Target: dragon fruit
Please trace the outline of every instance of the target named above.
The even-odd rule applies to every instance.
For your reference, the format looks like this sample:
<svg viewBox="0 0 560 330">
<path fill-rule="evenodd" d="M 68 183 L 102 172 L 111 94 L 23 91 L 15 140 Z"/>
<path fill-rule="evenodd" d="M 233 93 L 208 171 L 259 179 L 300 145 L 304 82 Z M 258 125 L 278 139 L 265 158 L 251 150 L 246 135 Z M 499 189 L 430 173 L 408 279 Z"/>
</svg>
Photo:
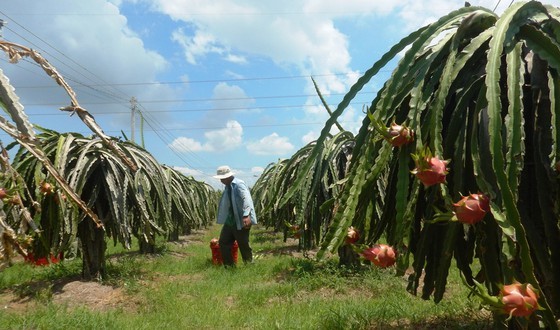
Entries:
<svg viewBox="0 0 560 330">
<path fill-rule="evenodd" d="M 372 247 L 366 249 L 361 253 L 366 259 L 370 261 L 375 265 L 382 268 L 386 268 L 392 266 L 396 261 L 396 253 L 393 247 L 385 244 L 377 244 Z"/>
<path fill-rule="evenodd" d="M 414 131 L 406 126 L 397 124 L 393 121 L 391 125 L 387 130 L 387 134 L 384 134 L 385 139 L 386 139 L 395 147 L 399 147 L 409 143 L 414 140 Z"/>
<path fill-rule="evenodd" d="M 426 149 L 421 151 L 417 154 L 413 154 L 412 156 L 415 162 L 416 167 L 411 173 L 413 174 L 427 187 L 440 183 L 446 183 L 446 176 L 448 173 L 447 164 L 450 162 L 447 160 L 440 160 L 438 156 L 432 157 L 430 150 L 426 148 Z"/>
<path fill-rule="evenodd" d="M 501 302 L 503 303 L 503 307 L 502 311 L 506 314 L 513 316 L 526 317 L 530 315 L 539 308 L 538 301 L 538 297 L 533 287 L 529 284 L 513 283 L 514 284 L 505 285 L 501 290 Z"/>
<path fill-rule="evenodd" d="M 294 237 L 292 238 L 299 239 L 303 234 L 303 230 L 302 228 L 301 230 L 299 225 L 291 225 L 289 229 L 291 234 Z"/>
<path fill-rule="evenodd" d="M 347 235 L 345 241 L 348 244 L 353 244 L 357 242 L 359 240 L 360 236 L 359 231 L 357 230 L 352 226 L 351 225 L 348 229 Z"/>
<path fill-rule="evenodd" d="M 453 204 L 454 212 L 459 222 L 467 224 L 474 224 L 480 222 L 484 217 L 489 210 L 490 212 L 489 199 L 486 195 L 482 194 L 471 194 L 467 196 L 463 196 L 461 200 Z"/>
<path fill-rule="evenodd" d="M 210 245 L 211 247 L 215 247 L 219 246 L 219 240 L 216 238 L 212 238 L 210 241 Z"/>
</svg>

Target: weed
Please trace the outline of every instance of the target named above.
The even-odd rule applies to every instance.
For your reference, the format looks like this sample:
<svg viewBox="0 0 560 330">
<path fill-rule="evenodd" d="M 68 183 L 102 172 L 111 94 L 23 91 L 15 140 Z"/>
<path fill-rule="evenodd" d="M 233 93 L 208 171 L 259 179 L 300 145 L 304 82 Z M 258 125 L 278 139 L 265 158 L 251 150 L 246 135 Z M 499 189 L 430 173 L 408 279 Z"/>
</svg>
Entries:
<svg viewBox="0 0 560 330">
<path fill-rule="evenodd" d="M 114 261 L 109 259 L 106 264 L 106 275 L 103 281 L 106 284 L 125 287 L 130 290 L 134 290 L 139 279 L 141 279 L 144 273 L 143 266 L 145 262 L 140 260 L 141 256 L 136 257 L 134 256 L 124 256 Z"/>
<path fill-rule="evenodd" d="M 173 245 L 158 255 L 150 257 L 117 249 L 107 259 L 107 275 L 104 283 L 124 290 L 118 301 L 111 301 L 108 296 L 101 297 L 110 307 L 101 312 L 83 308 L 66 309 L 48 301 L 54 301 L 51 281 L 60 281 L 79 272 L 81 263 L 77 260 L 41 268 L 16 265 L 7 269 L 9 278 L 0 277 L 0 282 L 6 289 L 11 283 L 13 291 L 43 303 L 40 308 L 26 310 L 24 319 L 15 312 L 6 312 L 6 317 L 0 318 L 0 328 L 18 328 L 151 329 L 168 328 L 187 329 L 240 328 L 263 329 L 338 329 L 413 328 L 423 329 L 422 322 L 441 328 L 468 328 L 473 324 L 483 329 L 489 317 L 473 318 L 479 314 L 477 305 L 467 300 L 468 290 L 462 286 L 457 272 L 451 274 L 449 283 L 451 295 L 437 305 L 409 294 L 406 290 L 406 280 L 395 276 L 394 269 L 378 269 L 370 265 L 356 268 L 339 267 L 336 259 L 320 261 L 277 253 L 265 253 L 251 265 L 240 264 L 233 270 L 211 264 L 211 252 L 207 242 L 218 234 L 219 227 L 213 227 L 203 237 L 183 246 Z M 287 248 L 283 240 L 252 240 L 254 251 Z M 255 229 L 252 234 L 257 237 L 263 232 L 267 238 L 271 234 Z M 473 321 L 464 318 L 458 315 L 469 315 Z M 40 293 L 31 297 L 33 290 Z"/>
<path fill-rule="evenodd" d="M 63 278 L 76 277 L 80 275 L 81 271 L 81 260 L 74 260 L 70 262 L 60 262 L 55 264 L 51 264 L 51 265 L 45 268 L 44 277 L 45 280 L 54 281 Z"/>
</svg>

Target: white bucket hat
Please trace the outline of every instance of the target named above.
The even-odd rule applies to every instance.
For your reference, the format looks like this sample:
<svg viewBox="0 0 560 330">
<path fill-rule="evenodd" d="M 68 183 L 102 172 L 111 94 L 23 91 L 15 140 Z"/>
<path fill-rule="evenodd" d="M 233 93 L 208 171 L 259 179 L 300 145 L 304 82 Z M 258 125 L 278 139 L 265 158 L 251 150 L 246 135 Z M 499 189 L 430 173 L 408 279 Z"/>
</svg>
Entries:
<svg viewBox="0 0 560 330">
<path fill-rule="evenodd" d="M 230 177 L 234 174 L 231 170 L 229 166 L 219 166 L 217 170 L 217 175 L 213 176 L 214 178 L 219 179 L 225 179 Z"/>
</svg>

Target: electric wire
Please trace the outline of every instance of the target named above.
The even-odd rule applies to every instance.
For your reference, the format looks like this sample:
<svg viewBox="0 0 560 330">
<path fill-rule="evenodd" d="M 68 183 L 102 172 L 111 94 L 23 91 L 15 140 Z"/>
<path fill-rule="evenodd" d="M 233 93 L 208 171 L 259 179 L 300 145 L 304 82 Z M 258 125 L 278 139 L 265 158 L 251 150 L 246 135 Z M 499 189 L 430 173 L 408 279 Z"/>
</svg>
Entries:
<svg viewBox="0 0 560 330">
<path fill-rule="evenodd" d="M 140 112 L 143 116 L 147 124 L 153 129 L 156 134 L 176 156 L 180 157 L 183 161 L 187 161 L 179 155 L 171 146 L 172 141 L 177 138 L 160 123 L 157 118 L 153 117 L 150 112 Z M 16 22 L 16 24 L 46 44 L 60 53 L 57 49 L 41 38 L 35 35 L 35 34 Z M 203 160 L 197 154 L 186 148 L 187 154 L 201 162 Z M 94 74 L 68 57 L 63 54 L 63 55 L 70 60 L 75 64 L 84 69 L 88 72 Z M 97 102 L 97 104 L 112 104 L 115 102 Z M 74 81 L 83 86 L 87 86 L 91 88 L 91 85 L 87 85 L 78 81 Z M 108 84 L 100 78 L 100 80 L 105 83 L 102 85 L 107 86 Z M 143 107 L 142 102 L 138 103 Z M 158 130 L 156 126 L 161 128 Z M 29 42 L 31 42 L 27 39 L 24 39 Z M 99 93 L 103 91 L 98 90 Z M 5 14 L 3 13 L 0 11 L 1 14 Z M 12 20 L 9 16 L 8 18 Z M 216 101 L 215 99 L 212 101 Z"/>
<path fill-rule="evenodd" d="M 167 147 L 173 154 L 187 165 L 195 170 L 202 167 L 209 167 L 207 161 L 197 154 L 195 153 L 186 146 L 182 146 L 187 154 L 194 160 L 198 162 L 198 166 L 193 165 L 193 164 L 182 156 L 178 151 L 174 149 L 171 145 L 177 138 L 170 130 L 161 125 L 159 121 L 154 119 L 151 115 L 146 116 L 143 111 L 138 109 L 138 111 L 141 115 L 145 121 L 147 125 L 151 127 L 154 133 L 164 142 Z M 164 134 L 161 134 L 157 131 L 152 123 L 152 121 L 156 123 L 162 130 Z M 210 176 L 203 172 L 203 175 L 210 177 Z M 140 107 L 144 107 L 141 104 Z M 206 166 L 199 166 L 204 165 Z"/>
<path fill-rule="evenodd" d="M 313 108 L 319 106 L 315 104 L 294 104 L 290 105 L 275 105 L 248 107 L 218 107 L 194 109 L 173 109 L 159 110 L 155 109 L 149 110 L 144 110 L 151 114 L 172 113 L 206 112 L 237 111 L 244 111 L 273 110 L 278 109 L 285 110 L 294 109 L 298 110 L 304 108 Z M 67 115 L 67 113 L 60 112 L 56 113 L 27 113 L 31 116 L 60 116 Z M 117 112 L 105 113 L 101 112 L 94 115 L 98 116 L 120 114 L 129 114 L 131 111 L 123 111 L 121 112 Z M 366 102 L 350 102 L 349 105 L 360 106 Z M 328 104 L 328 106 L 332 108 L 337 106 L 337 104 Z M 26 105 L 30 108 L 34 108 L 38 106 L 32 106 Z"/>
<path fill-rule="evenodd" d="M 208 102 L 233 101 L 247 101 L 256 100 L 279 99 L 302 98 L 316 97 L 316 94 L 293 94 L 291 95 L 266 95 L 247 97 L 235 97 L 213 98 L 191 99 L 176 99 L 142 100 L 138 100 L 138 102 L 143 104 L 150 103 L 185 103 Z M 88 102 L 83 104 L 98 105 L 103 105 L 114 104 L 117 102 Z M 321 95 L 325 97 L 338 96 L 344 96 L 346 93 L 326 93 Z M 50 103 L 31 103 L 30 106 L 42 106 L 55 105 Z M 361 92 L 360 95 L 376 94 L 378 92 Z"/>
<path fill-rule="evenodd" d="M 74 91 L 89 95 L 96 98 L 115 101 L 119 103 L 123 102 L 124 98 L 118 98 L 113 94 L 100 89 L 99 88 L 91 87 L 74 78 L 63 70 L 59 70 L 57 69 L 67 82 L 71 82 L 75 83 L 79 87 L 73 86 Z M 18 70 L 26 71 L 41 79 L 47 80 L 53 83 L 45 86 L 40 89 L 47 88 L 52 88 L 60 90 L 60 86 L 56 84 L 53 80 L 45 75 L 43 70 L 40 65 L 33 61 L 27 58 L 22 58 L 19 62 L 24 62 L 38 69 L 37 71 L 32 70 L 24 66 L 17 66 Z M 21 90 L 26 88 L 17 85 L 13 85 L 16 90 Z M 102 95 L 93 94 L 89 92 L 90 89 Z M 0 59 L 2 61 L 12 65 L 14 65 L 5 59 Z M 62 104 L 44 104 L 50 106 L 56 106 Z"/>
<path fill-rule="evenodd" d="M 281 76 L 270 76 L 254 77 L 234 78 L 212 79 L 177 81 L 167 81 L 145 82 L 112 83 L 102 84 L 91 84 L 92 87 L 107 86 L 131 86 L 154 85 L 175 85 L 196 84 L 213 83 L 232 82 L 255 81 L 282 80 L 309 79 L 319 77 L 325 77 L 344 76 L 353 73 L 357 75 L 363 74 L 359 72 L 340 72 L 342 73 L 316 74 L 303 75 Z M 28 85 L 26 86 L 19 86 L 19 88 L 48 88 L 54 86 Z M 391 72 L 391 70 L 381 70 L 378 72 Z"/>
<path fill-rule="evenodd" d="M 495 12 L 501 2 L 501 0 L 498 0 L 493 10 L 493 12 Z"/>
<path fill-rule="evenodd" d="M 100 81 L 106 84 L 106 81 L 76 61 L 71 58 L 42 38 L 22 25 L 17 22 L 0 10 L 0 14 L 6 17 L 9 21 L 14 23 L 28 33 L 34 37 L 39 40 L 59 54 L 71 62 L 71 63 Z M 37 46 L 40 50 L 46 54 L 48 54 L 50 58 L 54 59 L 59 62 L 63 65 L 71 69 L 85 78 L 93 82 L 95 82 L 94 80 L 78 70 L 67 64 L 65 60 L 64 62 L 54 55 L 41 48 L 36 44 L 9 28 L 8 29 L 16 34 L 31 44 Z"/>
<path fill-rule="evenodd" d="M 63 53 L 28 29 L 23 26 L 1 11 L 0 13 L 33 36 L 57 52 L 61 54 L 72 63 L 102 82 L 102 84 L 96 83 L 99 86 L 109 86 L 109 84 L 101 78 Z M 113 89 L 123 96 L 119 97 L 118 95 L 93 87 L 89 84 L 83 83 L 77 79 L 72 78 L 68 81 L 72 81 L 80 86 L 90 88 L 112 99 L 117 101 L 118 104 L 125 100 L 129 101 L 130 97 L 118 89 L 114 86 L 111 86 Z M 95 83 L 93 79 L 73 68 L 50 53 L 44 50 L 41 51 L 70 68 L 79 73 L 87 79 Z M 40 49 L 36 44 L 15 31 L 10 30 L 24 40 Z M 153 128 L 158 136 L 169 148 L 169 144 L 154 126 Z M 153 126 L 152 121 L 157 123 L 157 119 L 151 118 L 146 121 L 147 125 Z M 172 151 L 185 162 L 185 160 L 173 150 Z M 161 126 L 161 131 L 166 132 L 165 127 Z M 116 102 L 105 102 L 105 104 L 113 104 Z M 65 75 L 66 79 L 69 75 Z M 54 103 L 49 105 L 55 105 Z M 169 131 L 168 134 L 172 134 Z"/>
<path fill-rule="evenodd" d="M 95 80 L 74 67 L 61 60 L 49 52 L 42 50 L 42 52 L 79 74 L 92 83 L 85 83 L 71 75 L 65 73 L 63 76 L 67 79 L 84 88 L 91 89 L 95 94 L 88 93 L 83 90 L 76 88 L 81 92 L 95 97 L 98 94 L 103 96 L 103 98 L 112 100 L 112 102 L 89 102 L 84 104 L 96 105 L 103 104 L 116 104 L 123 106 L 122 102 L 127 102 L 130 98 L 123 92 L 116 88 L 117 86 L 163 84 L 157 82 L 125 84 L 109 84 L 101 78 L 63 53 L 46 41 L 5 14 L 1 10 L 0 13 L 42 42 L 67 59 L 75 66 L 89 74 L 103 83 L 94 82 Z M 139 111 L 144 118 L 146 123 L 159 137 L 162 141 L 169 145 L 169 140 L 173 140 L 175 137 L 171 131 L 161 124 L 157 118 L 153 115 L 154 111 L 148 111 L 142 103 L 193 102 L 220 101 L 220 99 L 202 99 L 200 100 L 149 100 L 139 102 L 140 106 L 145 110 Z M 227 79 L 225 81 L 245 81 L 260 80 L 287 79 L 310 78 L 307 76 L 290 76 L 286 77 L 269 77 L 249 78 Z M 197 83 L 224 82 L 224 78 L 219 80 L 206 80 L 186 82 L 166 82 L 166 84 L 193 83 Z M 278 98 L 277 96 L 265 96 L 261 97 L 241 98 L 223 98 L 222 101 L 227 100 L 263 99 Z M 25 106 L 33 106 L 58 105 L 60 104 L 28 104 Z M 98 87 L 110 87 L 121 95 L 118 95 L 107 89 L 101 89 Z M 317 95 L 313 94 L 312 95 L 282 96 L 280 97 L 308 97 Z M 31 44 L 35 44 L 30 40 L 11 30 L 13 32 Z M 196 154 L 192 152 L 191 156 L 199 157 L 198 161 L 203 160 Z M 329 75 L 343 75 L 344 73 L 328 74 Z M 328 76 L 326 75 L 313 75 L 316 76 Z M 192 111 L 201 111 L 193 109 Z"/>
</svg>

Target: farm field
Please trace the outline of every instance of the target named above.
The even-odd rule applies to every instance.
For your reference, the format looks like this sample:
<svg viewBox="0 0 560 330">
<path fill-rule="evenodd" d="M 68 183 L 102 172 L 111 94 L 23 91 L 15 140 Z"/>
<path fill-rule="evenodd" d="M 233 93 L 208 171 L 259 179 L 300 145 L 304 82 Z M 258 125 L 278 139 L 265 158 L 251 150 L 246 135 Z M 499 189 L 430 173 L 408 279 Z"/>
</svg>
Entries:
<svg viewBox="0 0 560 330">
<path fill-rule="evenodd" d="M 282 235 L 257 226 L 252 233 L 252 244 L 256 259 L 252 265 L 240 265 L 232 271 L 212 264 L 209 240 L 219 234 L 220 226 L 213 226 L 206 230 L 182 237 L 178 243 L 159 243 L 156 255 L 139 255 L 134 248 L 129 252 L 110 245 L 108 253 L 107 278 L 103 283 L 80 281 L 81 260 L 66 261 L 46 267 L 34 267 L 22 262 L 3 270 L 0 280 L 0 329 L 276 329 L 491 329 L 491 313 L 479 309 L 479 300 L 475 297 L 470 298 L 456 271 L 452 268 L 446 297 L 438 305 L 406 292 L 406 279 L 395 276 L 394 267 L 384 270 L 366 265 L 360 270 L 352 270 L 338 267 L 338 257 L 332 257 L 321 263 L 314 261 L 312 250 L 306 257 L 297 251 L 297 240 L 289 239 L 284 243 Z"/>
</svg>

